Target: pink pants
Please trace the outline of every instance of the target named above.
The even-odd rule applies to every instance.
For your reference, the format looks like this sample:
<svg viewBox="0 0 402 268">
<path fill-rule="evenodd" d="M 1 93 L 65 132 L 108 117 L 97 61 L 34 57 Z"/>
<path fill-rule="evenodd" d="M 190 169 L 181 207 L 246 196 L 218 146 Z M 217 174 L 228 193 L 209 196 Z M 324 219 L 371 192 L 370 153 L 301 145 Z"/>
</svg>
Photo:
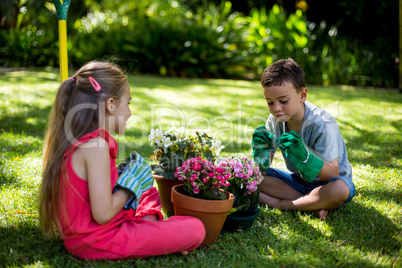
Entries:
<svg viewBox="0 0 402 268">
<path fill-rule="evenodd" d="M 160 211 L 161 205 L 158 192 L 155 187 L 152 188 L 143 194 L 140 202 L 134 216 L 124 213 L 122 218 L 117 225 L 98 232 L 92 233 L 78 239 L 69 240 L 65 240 L 66 250 L 83 259 L 106 259 L 111 260 L 115 259 L 142 258 L 173 253 L 175 252 L 188 251 L 196 248 L 201 244 L 205 237 L 205 229 L 201 221 L 197 218 L 184 216 L 173 216 L 164 221 Z M 148 221 L 141 219 L 146 215 L 155 215 L 159 215 L 159 221 Z"/>
</svg>

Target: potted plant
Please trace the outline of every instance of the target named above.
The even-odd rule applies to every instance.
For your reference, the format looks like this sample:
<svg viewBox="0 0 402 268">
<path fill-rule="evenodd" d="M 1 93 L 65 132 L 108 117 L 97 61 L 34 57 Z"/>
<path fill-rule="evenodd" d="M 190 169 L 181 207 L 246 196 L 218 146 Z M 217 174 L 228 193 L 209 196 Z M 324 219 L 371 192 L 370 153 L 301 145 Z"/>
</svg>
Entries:
<svg viewBox="0 0 402 268">
<path fill-rule="evenodd" d="M 229 179 L 230 185 L 225 188 L 228 191 L 234 194 L 235 198 L 233 206 L 227 218 L 223 229 L 230 231 L 240 229 L 247 229 L 251 227 L 255 219 L 259 214 L 260 210 L 259 201 L 259 195 L 258 186 L 263 179 L 263 177 L 260 171 L 257 163 L 243 154 L 240 153 L 232 155 L 225 159 L 220 159 L 218 166 L 227 169 L 231 174 L 231 178 Z"/>
<path fill-rule="evenodd" d="M 155 148 L 154 152 L 149 158 L 155 162 L 151 166 L 153 172 L 153 176 L 157 184 L 162 204 L 162 208 L 169 218 L 169 216 L 173 215 L 173 206 L 171 202 L 171 188 L 175 185 L 184 183 L 182 181 L 178 181 L 174 175 L 177 167 L 181 166 L 186 160 L 195 157 L 199 157 L 214 162 L 216 158 L 224 147 L 219 140 L 214 140 L 208 134 L 196 132 L 190 135 L 186 135 L 184 127 L 177 128 L 173 126 L 168 130 L 164 132 L 160 126 L 158 129 L 151 129 L 149 137 L 150 142 Z"/>
<path fill-rule="evenodd" d="M 214 165 L 213 163 L 200 157 L 185 160 L 182 166 L 176 169 L 175 175 L 180 181 L 184 181 L 182 185 L 177 185 L 172 188 L 172 200 L 174 207 L 175 215 L 181 215 L 197 217 L 202 221 L 206 230 L 206 237 L 201 245 L 208 245 L 214 242 L 218 237 L 229 212 L 233 208 L 234 195 L 229 192 L 222 189 L 224 187 L 228 187 L 231 174 L 228 169 Z"/>
</svg>

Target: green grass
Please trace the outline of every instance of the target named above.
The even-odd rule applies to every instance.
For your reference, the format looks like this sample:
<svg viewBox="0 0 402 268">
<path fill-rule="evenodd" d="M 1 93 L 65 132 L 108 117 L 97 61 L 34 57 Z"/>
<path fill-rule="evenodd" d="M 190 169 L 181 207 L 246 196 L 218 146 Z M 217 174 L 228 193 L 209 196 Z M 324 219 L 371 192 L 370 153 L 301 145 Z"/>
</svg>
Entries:
<svg viewBox="0 0 402 268">
<path fill-rule="evenodd" d="M 332 86 L 328 87 L 310 86 L 308 100 L 328 110 L 337 120 L 346 143 L 357 189 L 357 195 L 348 205 L 330 212 L 328 221 L 320 222 L 314 213 L 283 211 L 264 207 L 251 230 L 232 233 L 222 233 L 217 242 L 209 247 L 194 250 L 186 257 L 174 254 L 141 260 L 136 259 L 116 262 L 92 261 L 83 261 L 69 254 L 64 248 L 62 241 L 45 239 L 38 226 L 36 203 L 42 167 L 41 148 L 49 111 L 59 82 L 57 72 L 50 70 L 10 72 L 0 76 L 0 266 L 11 267 L 87 267 L 91 266 L 140 267 L 342 267 L 402 267 L 402 113 L 402 95 L 394 90 L 388 90 Z M 250 155 L 250 140 L 253 130 L 264 123 L 268 113 L 258 82 L 223 80 L 202 80 L 174 79 L 143 76 L 129 76 L 133 100 L 131 106 L 134 115 L 128 124 L 126 134 L 118 136 L 120 150 L 119 159 L 123 160 L 130 150 L 136 150 L 146 157 L 153 152 L 148 140 L 149 129 L 157 127 L 168 128 L 173 124 L 186 126 L 188 131 L 203 129 L 222 140 L 226 148 L 221 152 L 225 155 L 236 152 L 241 152 Z M 280 166 L 282 160 L 277 153 L 276 165 Z"/>
</svg>

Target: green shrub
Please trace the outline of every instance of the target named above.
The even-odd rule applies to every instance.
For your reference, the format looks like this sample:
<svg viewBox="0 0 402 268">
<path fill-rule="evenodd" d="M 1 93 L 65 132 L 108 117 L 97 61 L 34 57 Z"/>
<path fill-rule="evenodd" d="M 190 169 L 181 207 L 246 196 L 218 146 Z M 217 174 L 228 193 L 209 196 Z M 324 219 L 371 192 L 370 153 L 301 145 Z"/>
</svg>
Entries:
<svg viewBox="0 0 402 268">
<path fill-rule="evenodd" d="M 287 15 L 278 5 L 274 5 L 268 13 L 265 9 L 252 9 L 248 17 L 246 50 L 242 51 L 246 58 L 246 62 L 251 63 L 254 70 L 253 76 L 258 77 L 268 65 L 279 59 L 291 57 L 297 61 L 303 68 L 306 74 L 306 81 L 310 84 L 345 84 L 365 86 L 385 86 L 390 87 L 395 86 L 396 80 L 392 59 L 387 58 L 383 55 L 390 55 L 389 48 L 384 47 L 385 41 L 379 41 L 375 49 L 367 47 L 361 40 L 352 40 L 346 37 L 340 37 L 337 32 L 337 28 L 333 26 L 329 28 L 324 22 L 317 25 L 306 20 L 300 9 L 293 14 Z M 389 51 L 383 54 L 381 51 Z"/>
<path fill-rule="evenodd" d="M 22 67 L 45 66 L 56 66 L 58 63 L 58 50 L 59 52 L 57 36 L 53 31 L 47 31 L 37 28 L 36 26 L 28 25 L 27 27 L 19 30 L 0 30 L 0 40 L 6 40 L 6 43 L 0 45 L 0 66 L 7 67 Z"/>
<path fill-rule="evenodd" d="M 233 12 L 229 1 L 222 1 L 219 6 L 206 2 L 190 7 L 173 0 L 143 1 L 134 1 L 118 4 L 112 1 L 96 2 L 90 0 L 83 6 L 75 6 L 83 16 L 72 14 L 79 18 L 68 22 L 68 45 L 69 67 L 78 68 L 90 60 L 103 58 L 116 60 L 130 72 L 150 73 L 166 76 L 236 78 L 258 79 L 267 66 L 278 59 L 292 57 L 304 68 L 308 84 L 344 84 L 394 87 L 398 79 L 392 49 L 385 38 L 376 36 L 374 46 L 369 47 L 363 40 L 340 37 L 335 26 L 327 26 L 324 22 L 317 24 L 308 22 L 300 9 L 289 15 L 276 4 L 269 11 L 264 8 L 251 10 L 249 15 Z M 0 66 L 9 67 L 58 66 L 58 33 L 55 15 L 50 3 L 44 1 L 27 4 L 28 9 L 18 15 L 18 30 L 0 30 Z M 39 7 L 43 9 L 37 19 L 33 10 Z"/>
<path fill-rule="evenodd" d="M 291 57 L 297 59 L 299 54 L 304 54 L 303 49 L 309 41 L 306 35 L 307 30 L 305 21 L 300 10 L 288 17 L 279 7 L 275 4 L 269 13 L 263 8 L 259 10 L 253 9 L 249 17 L 247 44 L 247 49 L 245 53 L 256 69 L 257 74 L 261 74 L 266 67 L 278 59 Z"/>
<path fill-rule="evenodd" d="M 244 75 L 244 60 L 238 45 L 243 40 L 236 30 L 236 15 L 230 15 L 230 2 L 226 2 L 223 9 L 211 5 L 205 9 L 200 7 L 195 15 L 189 11 L 185 14 L 180 14 L 173 20 L 159 16 L 145 16 L 136 18 L 134 29 L 126 34 L 123 48 L 127 57 L 135 59 L 141 65 L 139 71 L 164 75 L 186 77 L 240 77 Z"/>
</svg>

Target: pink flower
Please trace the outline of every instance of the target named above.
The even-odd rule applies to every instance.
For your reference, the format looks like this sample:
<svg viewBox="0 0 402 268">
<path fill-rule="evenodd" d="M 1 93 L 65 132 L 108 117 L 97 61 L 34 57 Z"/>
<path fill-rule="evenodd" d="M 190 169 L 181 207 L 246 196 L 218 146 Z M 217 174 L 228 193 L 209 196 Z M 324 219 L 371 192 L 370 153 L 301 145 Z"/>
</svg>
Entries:
<svg viewBox="0 0 402 268">
<path fill-rule="evenodd" d="M 194 163 L 193 164 L 192 169 L 195 171 L 197 171 L 201 169 L 201 164 L 196 162 Z"/>
<path fill-rule="evenodd" d="M 226 167 L 221 166 L 217 166 L 207 160 L 203 160 L 200 157 L 196 158 L 187 159 L 182 165 L 183 166 L 177 168 L 175 174 L 179 180 L 184 181 L 192 190 L 195 195 L 205 190 L 206 188 L 211 186 L 219 188 L 223 186 L 229 186 L 230 184 L 228 181 L 232 175 L 229 170 L 230 168 L 227 164 Z"/>
<path fill-rule="evenodd" d="M 248 194 L 258 189 L 257 185 L 262 181 L 263 177 L 260 172 L 257 164 L 251 159 L 242 154 L 238 154 L 229 157 L 224 161 L 219 164 L 219 167 L 223 168 L 227 166 L 225 170 L 225 174 L 224 179 L 230 181 L 231 187 L 235 186 L 240 188 L 246 187 Z M 226 182 L 222 182 L 223 186 Z"/>
<path fill-rule="evenodd" d="M 216 169 L 217 173 L 221 174 L 226 170 L 220 167 L 217 167 Z"/>
</svg>

